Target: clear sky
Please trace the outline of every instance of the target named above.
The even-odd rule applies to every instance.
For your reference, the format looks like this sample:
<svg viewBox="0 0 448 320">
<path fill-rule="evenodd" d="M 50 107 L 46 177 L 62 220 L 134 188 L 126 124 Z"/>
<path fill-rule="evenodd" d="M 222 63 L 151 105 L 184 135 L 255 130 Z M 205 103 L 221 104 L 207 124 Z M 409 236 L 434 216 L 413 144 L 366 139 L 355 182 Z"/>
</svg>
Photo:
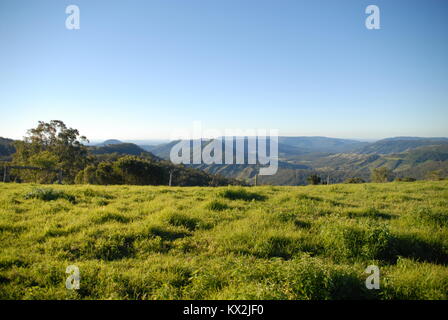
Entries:
<svg viewBox="0 0 448 320">
<path fill-rule="evenodd" d="M 40 120 L 60 119 L 94 140 L 110 138 L 125 139 L 169 138 L 173 129 L 192 128 L 194 120 L 200 120 L 205 128 L 279 129 L 281 135 L 314 135 L 349 138 L 381 138 L 393 136 L 448 136 L 448 0 L 305 0 L 128 0 L 124 1 L 102 0 L 0 0 L 0 136 L 20 138 Z M 370 3 L 379 6 L 381 13 L 381 30 L 367 30 L 364 23 L 366 18 L 365 9 Z M 65 29 L 65 8 L 71 4 L 79 5 L 81 16 L 80 30 Z"/>
</svg>

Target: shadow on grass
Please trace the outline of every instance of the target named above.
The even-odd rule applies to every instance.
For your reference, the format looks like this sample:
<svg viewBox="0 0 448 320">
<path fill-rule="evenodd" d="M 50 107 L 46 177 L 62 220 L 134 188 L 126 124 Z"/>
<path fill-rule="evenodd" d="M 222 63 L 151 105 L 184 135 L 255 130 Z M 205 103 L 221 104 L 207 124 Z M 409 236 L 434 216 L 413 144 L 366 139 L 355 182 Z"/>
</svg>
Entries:
<svg viewBox="0 0 448 320">
<path fill-rule="evenodd" d="M 312 223 L 304 220 L 297 219 L 295 220 L 294 221 L 294 225 L 299 228 L 304 229 L 310 229 L 312 225 Z"/>
<path fill-rule="evenodd" d="M 151 235 L 158 236 L 164 240 L 172 241 L 177 239 L 186 237 L 191 235 L 191 233 L 186 231 L 178 230 L 171 230 L 167 228 L 160 226 L 154 226 L 150 227 L 149 232 Z"/>
<path fill-rule="evenodd" d="M 369 208 L 367 209 L 359 212 L 353 211 L 347 212 L 347 217 L 352 218 L 362 218 L 360 217 L 376 219 L 389 220 L 397 218 L 396 216 L 386 213 L 381 212 L 378 210 L 374 208 Z"/>
<path fill-rule="evenodd" d="M 231 200 L 258 201 L 262 201 L 266 200 L 267 197 L 261 194 L 253 192 L 246 191 L 245 189 L 241 188 L 237 189 L 229 189 L 222 192 L 220 194 L 221 197 Z"/>
<path fill-rule="evenodd" d="M 393 238 L 391 242 L 391 252 L 393 255 L 389 256 L 389 261 L 395 263 L 399 256 L 406 258 L 411 258 L 417 261 L 437 264 L 444 265 L 448 265 L 448 253 L 442 244 L 434 242 L 428 242 L 411 235 L 401 235 Z"/>
<path fill-rule="evenodd" d="M 114 213 L 106 213 L 98 217 L 97 217 L 92 220 L 96 223 L 101 224 L 105 223 L 110 222 L 127 223 L 131 221 L 131 219 L 122 215 Z"/>
<path fill-rule="evenodd" d="M 49 188 L 34 188 L 34 189 L 27 193 L 26 193 L 24 197 L 26 200 L 31 199 L 38 199 L 44 201 L 52 201 L 60 199 L 63 199 L 68 201 L 73 204 L 76 204 L 76 197 L 70 194 L 60 191 Z"/>
<path fill-rule="evenodd" d="M 318 197 L 312 196 L 305 194 L 299 194 L 297 197 L 297 199 L 302 200 L 320 201 L 322 201 L 325 199 Z"/>
</svg>

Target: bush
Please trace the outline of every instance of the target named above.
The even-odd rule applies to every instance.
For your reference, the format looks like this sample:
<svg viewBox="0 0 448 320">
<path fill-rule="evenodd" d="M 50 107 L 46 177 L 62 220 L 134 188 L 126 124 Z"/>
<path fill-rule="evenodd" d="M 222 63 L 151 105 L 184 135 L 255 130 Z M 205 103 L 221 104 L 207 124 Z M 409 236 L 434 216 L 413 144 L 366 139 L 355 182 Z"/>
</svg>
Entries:
<svg viewBox="0 0 448 320">
<path fill-rule="evenodd" d="M 416 180 L 415 178 L 409 177 L 406 177 L 402 178 L 396 178 L 395 181 L 400 182 L 415 182 Z"/>
<path fill-rule="evenodd" d="M 312 175 L 310 175 L 307 179 L 308 184 L 315 185 L 316 185 L 320 184 L 322 179 L 318 175 L 314 174 Z"/>
<path fill-rule="evenodd" d="M 365 183 L 366 181 L 361 178 L 357 177 L 351 177 L 353 178 L 349 178 L 344 181 L 344 183 L 350 184 L 354 184 Z"/>
</svg>

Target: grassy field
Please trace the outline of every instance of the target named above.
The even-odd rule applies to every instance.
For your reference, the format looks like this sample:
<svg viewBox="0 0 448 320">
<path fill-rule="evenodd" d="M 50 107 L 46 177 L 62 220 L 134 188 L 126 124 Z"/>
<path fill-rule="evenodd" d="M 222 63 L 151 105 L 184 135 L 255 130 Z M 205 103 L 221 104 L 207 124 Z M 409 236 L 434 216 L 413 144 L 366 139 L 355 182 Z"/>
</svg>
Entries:
<svg viewBox="0 0 448 320">
<path fill-rule="evenodd" d="M 26 184 L 0 184 L 0 299 L 448 299 L 448 181 L 426 182 L 294 187 L 210 188 L 193 187 L 187 188 L 120 186 L 46 186 Z M 380 290 L 366 290 L 366 266 L 379 265 L 381 276 Z M 79 291 L 65 289 L 66 269 L 69 265 L 78 265 L 81 278 Z"/>
</svg>

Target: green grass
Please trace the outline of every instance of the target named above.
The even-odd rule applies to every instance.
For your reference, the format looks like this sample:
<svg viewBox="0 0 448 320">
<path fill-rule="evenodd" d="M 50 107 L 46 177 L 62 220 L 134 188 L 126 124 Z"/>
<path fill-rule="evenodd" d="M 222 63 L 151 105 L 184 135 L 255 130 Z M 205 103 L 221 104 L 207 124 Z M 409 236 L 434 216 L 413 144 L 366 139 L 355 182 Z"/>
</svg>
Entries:
<svg viewBox="0 0 448 320">
<path fill-rule="evenodd" d="M 206 188 L 197 187 L 83 186 L 48 186 L 25 184 L 0 184 L 0 299 L 448 299 L 448 181 L 426 182 L 296 187 Z M 381 273 L 381 290 L 366 290 L 364 269 L 371 264 L 379 265 Z M 73 291 L 65 289 L 66 269 L 71 264 L 80 268 L 80 289 Z"/>
</svg>

